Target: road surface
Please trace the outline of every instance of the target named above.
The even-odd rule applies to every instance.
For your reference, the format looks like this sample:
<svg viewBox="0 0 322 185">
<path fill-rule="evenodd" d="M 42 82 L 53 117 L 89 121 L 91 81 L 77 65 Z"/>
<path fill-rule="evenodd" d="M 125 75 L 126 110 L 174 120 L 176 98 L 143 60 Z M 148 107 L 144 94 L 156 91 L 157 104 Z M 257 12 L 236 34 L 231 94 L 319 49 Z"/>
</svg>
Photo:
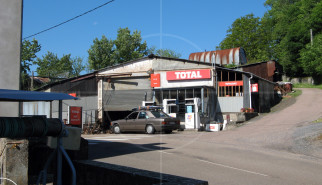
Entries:
<svg viewBox="0 0 322 185">
<path fill-rule="evenodd" d="M 162 174 L 169 174 L 198 179 L 207 181 L 211 184 L 322 184 L 322 141 L 317 138 L 322 132 L 322 123 L 311 123 L 315 120 L 322 117 L 322 90 L 316 89 L 303 89 L 303 94 L 297 98 L 295 103 L 284 109 L 252 120 L 244 125 L 230 130 L 218 132 L 199 132 L 191 131 L 177 132 L 169 135 L 163 134 L 148 135 L 144 134 L 124 134 L 116 135 L 112 134 L 84 136 L 89 139 L 89 155 L 92 160 L 158 172 Z"/>
</svg>

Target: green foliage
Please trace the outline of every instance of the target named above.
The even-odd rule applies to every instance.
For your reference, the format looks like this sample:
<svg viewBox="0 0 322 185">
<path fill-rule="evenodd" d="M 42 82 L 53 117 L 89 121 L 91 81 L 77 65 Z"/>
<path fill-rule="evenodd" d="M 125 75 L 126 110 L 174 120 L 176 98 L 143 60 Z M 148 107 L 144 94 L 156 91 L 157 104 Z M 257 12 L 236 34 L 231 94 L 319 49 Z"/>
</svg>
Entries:
<svg viewBox="0 0 322 185">
<path fill-rule="evenodd" d="M 105 67 L 110 66 L 116 63 L 116 59 L 114 53 L 114 41 L 108 39 L 103 35 L 101 39 L 102 40 L 95 38 L 91 47 L 88 51 L 89 56 L 88 59 L 88 65 L 89 69 L 97 70 Z"/>
<path fill-rule="evenodd" d="M 38 41 L 34 39 L 31 41 L 27 40 L 23 40 L 22 42 L 21 55 L 21 71 L 27 74 L 27 72 L 30 72 L 30 67 L 32 64 L 32 63 L 36 57 L 36 53 L 40 51 L 41 47 L 38 43 Z"/>
<path fill-rule="evenodd" d="M 293 88 L 317 88 L 322 89 L 322 84 L 320 85 L 307 84 L 303 83 L 295 83 L 297 84 L 293 84 Z"/>
<path fill-rule="evenodd" d="M 235 20 L 231 26 L 227 31 L 227 35 L 225 39 L 221 42 L 219 48 L 222 49 L 227 49 L 239 47 L 244 47 L 248 60 L 268 60 L 266 48 L 268 47 L 267 43 L 267 39 L 265 37 L 264 30 L 261 25 L 260 18 L 256 17 L 252 14 L 247 15 L 242 17 Z"/>
<path fill-rule="evenodd" d="M 72 76 L 79 76 L 82 71 L 85 70 L 86 66 L 85 68 L 85 65 L 83 65 L 83 59 L 79 57 L 76 57 L 71 59 L 72 65 Z"/>
<path fill-rule="evenodd" d="M 310 44 L 310 43 L 306 45 L 306 47 L 301 50 L 300 55 L 300 63 L 301 63 L 305 74 L 312 76 L 322 76 L 322 34 L 316 35 L 313 41 L 313 45 Z"/>
<path fill-rule="evenodd" d="M 115 41 L 114 40 L 115 46 L 115 52 L 117 63 L 120 63 L 127 62 L 134 59 L 140 58 L 148 54 L 147 48 L 147 44 L 145 40 L 142 44 L 141 32 L 136 30 L 135 30 L 132 35 L 130 31 L 127 27 L 123 29 L 121 27 L 118 31 L 117 37 Z"/>
<path fill-rule="evenodd" d="M 41 59 L 42 58 L 37 58 L 37 59 L 34 63 L 34 64 L 38 65 L 37 70 L 37 74 L 40 76 L 48 77 L 53 78 L 67 78 L 75 76 L 78 76 L 80 72 L 85 68 L 82 64 L 82 59 L 78 57 L 74 58 L 71 58 L 71 54 L 65 55 L 64 54 L 62 58 L 60 58 L 55 54 L 51 52 L 49 52 Z"/>
<path fill-rule="evenodd" d="M 148 54 L 147 45 L 145 41 L 142 43 L 141 33 L 139 31 L 135 30 L 132 34 L 128 28 L 123 28 L 125 29 L 119 28 L 116 40 L 107 39 L 103 34 L 101 40 L 96 38 L 88 51 L 89 56 L 88 59 L 88 68 L 91 70 L 98 70 L 106 67 L 136 59 L 144 56 Z"/>
<path fill-rule="evenodd" d="M 244 47 L 249 62 L 263 61 L 268 60 L 275 60 L 282 64 L 285 74 L 291 77 L 309 75 L 318 75 L 317 70 L 312 70 L 313 73 L 308 70 L 311 66 L 318 66 L 317 58 L 310 63 L 307 61 L 314 56 L 312 55 L 318 55 L 319 47 L 315 46 L 317 49 L 309 48 L 310 38 L 310 29 L 313 29 L 313 34 L 317 36 L 322 34 L 322 0 L 266 0 L 265 5 L 269 9 L 262 18 L 255 17 L 251 14 L 242 17 L 235 20 L 231 26 L 227 31 L 227 36 L 220 44 L 219 49 L 225 49 L 239 47 Z M 319 67 L 317 69 L 321 71 Z"/>
<path fill-rule="evenodd" d="M 267 0 L 265 4 L 271 8 L 266 15 L 270 21 L 269 26 L 273 28 L 272 33 L 272 39 L 273 43 L 271 46 L 276 54 L 276 58 L 283 66 L 286 75 L 291 76 L 303 76 L 303 65 L 299 62 L 300 54 L 301 50 L 310 42 L 310 34 L 309 30 L 312 29 L 315 34 L 321 33 L 322 25 L 322 7 L 321 9 L 322 4 L 320 0 L 297 0 L 293 1 L 279 0 Z"/>
<path fill-rule="evenodd" d="M 234 64 L 227 64 L 225 65 L 224 66 L 224 67 L 229 68 L 234 68 L 238 66 Z"/>
<path fill-rule="evenodd" d="M 151 47 L 148 52 L 149 54 L 153 54 L 158 56 L 172 58 L 180 58 L 181 56 L 181 54 L 169 49 L 156 49 L 155 47 Z"/>
</svg>

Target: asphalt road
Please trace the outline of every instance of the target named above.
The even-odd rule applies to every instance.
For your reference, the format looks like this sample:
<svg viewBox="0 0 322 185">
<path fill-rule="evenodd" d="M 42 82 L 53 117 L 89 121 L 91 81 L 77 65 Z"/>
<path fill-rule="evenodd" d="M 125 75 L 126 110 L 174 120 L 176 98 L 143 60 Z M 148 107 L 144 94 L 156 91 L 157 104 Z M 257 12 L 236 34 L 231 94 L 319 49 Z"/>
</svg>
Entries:
<svg viewBox="0 0 322 185">
<path fill-rule="evenodd" d="M 116 135 L 112 134 L 84 136 L 89 139 L 89 151 L 90 159 L 93 160 L 153 171 L 163 174 L 169 174 L 209 181 L 209 184 L 317 184 L 322 184 L 322 141 L 314 139 L 322 132 L 322 123 L 311 123 L 315 120 L 322 117 L 322 90 L 314 89 L 303 89 L 302 95 L 297 98 L 295 103 L 284 109 L 252 120 L 244 125 L 231 130 L 218 132 L 199 132 L 191 131 L 177 132 L 168 135 L 164 134 L 147 135 L 143 134 L 124 134 Z"/>
</svg>

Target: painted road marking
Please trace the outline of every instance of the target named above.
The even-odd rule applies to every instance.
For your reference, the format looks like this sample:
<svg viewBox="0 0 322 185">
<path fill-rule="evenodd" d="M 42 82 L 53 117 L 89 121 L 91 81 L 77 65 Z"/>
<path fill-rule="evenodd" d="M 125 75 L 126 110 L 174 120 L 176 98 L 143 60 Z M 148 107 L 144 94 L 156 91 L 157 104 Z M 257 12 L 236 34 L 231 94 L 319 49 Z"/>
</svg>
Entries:
<svg viewBox="0 0 322 185">
<path fill-rule="evenodd" d="M 232 169 L 244 172 L 253 174 L 267 177 L 270 176 L 265 174 L 260 173 L 247 170 L 233 167 L 226 165 L 221 164 L 208 161 L 204 160 L 198 159 L 199 161 L 214 165 L 223 167 Z"/>
</svg>

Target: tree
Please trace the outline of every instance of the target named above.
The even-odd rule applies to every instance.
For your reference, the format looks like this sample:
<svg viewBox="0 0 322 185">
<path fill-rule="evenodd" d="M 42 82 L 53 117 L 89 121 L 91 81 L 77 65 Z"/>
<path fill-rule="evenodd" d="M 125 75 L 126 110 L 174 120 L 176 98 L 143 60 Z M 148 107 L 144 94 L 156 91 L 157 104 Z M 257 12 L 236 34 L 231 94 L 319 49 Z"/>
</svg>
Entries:
<svg viewBox="0 0 322 185">
<path fill-rule="evenodd" d="M 32 41 L 27 40 L 23 40 L 22 42 L 21 55 L 21 71 L 25 73 L 26 73 L 30 72 L 30 67 L 32 64 L 32 63 L 36 58 L 37 57 L 36 54 L 38 52 L 41 50 L 41 46 L 39 45 L 37 40 L 33 39 Z"/>
<path fill-rule="evenodd" d="M 89 56 L 88 57 L 88 68 L 93 70 L 97 70 L 105 67 L 110 66 L 116 63 L 116 59 L 114 55 L 115 50 L 114 46 L 114 42 L 115 41 L 107 39 L 104 35 L 103 35 L 100 41 L 98 38 L 96 38 L 94 39 L 93 44 L 88 51 Z"/>
<path fill-rule="evenodd" d="M 321 33 L 322 27 L 322 16 L 321 18 L 322 10 L 322 2 L 319 0 L 295 0 L 291 1 L 287 0 L 267 0 L 265 4 L 271 9 L 265 14 L 270 23 L 270 27 L 273 27 L 271 40 L 272 42 L 271 47 L 275 53 L 277 61 L 281 63 L 287 76 L 302 76 L 306 73 L 303 73 L 303 65 L 299 62 L 300 54 L 301 50 L 310 42 L 309 30 L 312 29 L 317 34 Z"/>
<path fill-rule="evenodd" d="M 22 42 L 21 51 L 21 66 L 20 85 L 20 89 L 25 90 L 29 90 L 30 88 L 30 78 L 28 74 L 29 71 L 30 73 L 30 67 L 35 59 L 36 57 L 36 53 L 40 51 L 41 47 L 38 43 L 38 41 L 34 39 L 31 41 L 27 40 L 23 40 Z"/>
<path fill-rule="evenodd" d="M 37 70 L 38 75 L 41 76 L 53 78 L 68 78 L 72 77 L 77 76 L 83 71 L 85 67 L 82 63 L 82 59 L 78 57 L 72 58 L 71 59 L 71 54 L 64 55 L 62 56 L 64 57 L 60 58 L 55 54 L 51 52 L 49 52 L 41 59 L 42 58 L 37 58 L 37 59 L 34 63 L 38 65 Z"/>
<path fill-rule="evenodd" d="M 101 40 L 95 38 L 92 45 L 88 51 L 89 56 L 88 59 L 88 68 L 91 70 L 98 70 L 110 66 L 121 63 L 140 58 L 148 54 L 147 45 L 145 41 L 142 43 L 141 33 L 136 30 L 131 34 L 130 30 L 127 28 L 120 28 L 118 31 L 117 37 L 115 40 L 107 39 L 103 34 Z"/>
<path fill-rule="evenodd" d="M 83 59 L 79 57 L 76 57 L 72 59 L 72 76 L 79 76 L 82 71 L 85 70 L 85 65 L 83 65 Z"/>
<path fill-rule="evenodd" d="M 140 58 L 148 54 L 147 45 L 146 41 L 145 40 L 142 44 L 141 32 L 136 30 L 135 30 L 132 35 L 130 31 L 127 27 L 123 29 L 121 27 L 118 31 L 117 37 L 115 41 L 114 40 L 115 46 L 115 51 L 116 58 L 118 63 L 121 63 Z"/>
<path fill-rule="evenodd" d="M 265 30 L 261 26 L 260 17 L 255 17 L 252 13 L 247 15 L 239 18 L 234 21 L 227 31 L 227 35 L 225 39 L 220 43 L 219 49 L 227 49 L 239 47 L 243 47 L 245 49 L 246 55 L 249 61 L 264 60 L 268 59 L 266 50 L 267 46 L 268 48 L 266 40 L 268 39 L 262 40 L 264 35 L 262 31 Z"/>
<path fill-rule="evenodd" d="M 321 81 L 322 73 L 322 34 L 320 34 L 314 37 L 313 45 L 309 44 L 307 44 L 305 48 L 301 50 L 300 55 L 300 62 L 304 70 L 304 73 L 311 76 L 315 77 L 315 79 L 320 78 L 319 80 Z"/>
<path fill-rule="evenodd" d="M 36 71 L 39 76 L 48 77 L 56 77 L 59 75 L 57 74 L 62 72 L 57 72 L 58 71 L 60 67 L 58 66 L 59 64 L 59 59 L 56 54 L 53 53 L 48 51 L 46 55 L 41 59 L 42 58 L 37 58 L 37 60 L 33 63 L 37 65 L 38 65 L 37 69 Z"/>
<path fill-rule="evenodd" d="M 173 58 L 180 58 L 181 56 L 181 54 L 169 49 L 156 49 L 156 47 L 152 47 L 150 48 L 149 48 L 148 52 L 149 54 L 153 54 L 159 56 Z"/>
</svg>

